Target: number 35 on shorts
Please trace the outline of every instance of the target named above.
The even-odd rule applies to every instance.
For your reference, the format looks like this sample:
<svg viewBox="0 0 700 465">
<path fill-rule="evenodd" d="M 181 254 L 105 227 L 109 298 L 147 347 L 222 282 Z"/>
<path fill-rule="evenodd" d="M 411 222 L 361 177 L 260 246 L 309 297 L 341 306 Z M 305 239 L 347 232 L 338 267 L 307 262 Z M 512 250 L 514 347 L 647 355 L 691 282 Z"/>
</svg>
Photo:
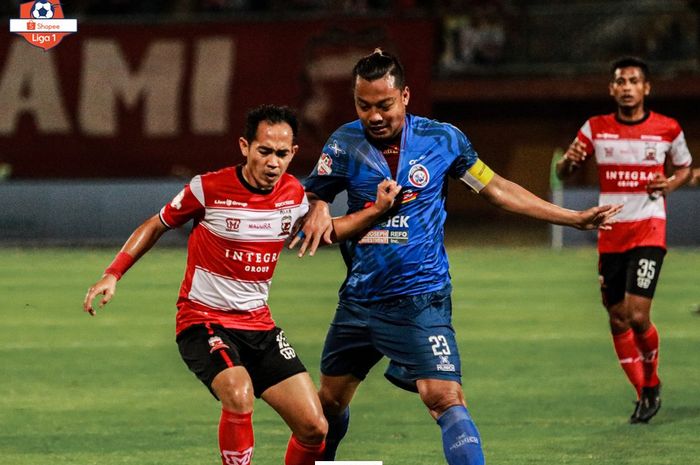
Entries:
<svg viewBox="0 0 700 465">
<path fill-rule="evenodd" d="M 637 286 L 640 288 L 645 289 L 649 288 L 650 285 L 655 276 L 656 272 L 656 261 L 647 259 L 640 259 L 638 263 L 637 276 Z"/>
<path fill-rule="evenodd" d="M 432 344 L 432 351 L 435 356 L 446 355 L 451 355 L 451 351 L 447 339 L 442 335 L 433 335 L 428 337 L 429 342 Z"/>
</svg>

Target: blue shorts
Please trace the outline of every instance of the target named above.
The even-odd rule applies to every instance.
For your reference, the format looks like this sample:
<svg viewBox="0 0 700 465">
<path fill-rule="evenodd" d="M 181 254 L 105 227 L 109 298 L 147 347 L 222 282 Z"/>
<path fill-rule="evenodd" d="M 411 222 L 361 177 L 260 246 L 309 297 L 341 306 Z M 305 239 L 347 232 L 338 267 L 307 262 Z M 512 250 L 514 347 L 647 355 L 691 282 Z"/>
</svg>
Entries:
<svg viewBox="0 0 700 465">
<path fill-rule="evenodd" d="M 340 301 L 326 338 L 321 361 L 321 371 L 324 375 L 335 376 L 351 374 L 362 381 L 374 365 L 385 355 L 391 360 L 385 374 L 386 378 L 399 387 L 409 391 L 417 392 L 416 379 L 439 379 L 461 382 L 461 364 L 453 327 L 451 323 L 451 285 L 440 291 L 374 303 L 363 303 Z"/>
</svg>

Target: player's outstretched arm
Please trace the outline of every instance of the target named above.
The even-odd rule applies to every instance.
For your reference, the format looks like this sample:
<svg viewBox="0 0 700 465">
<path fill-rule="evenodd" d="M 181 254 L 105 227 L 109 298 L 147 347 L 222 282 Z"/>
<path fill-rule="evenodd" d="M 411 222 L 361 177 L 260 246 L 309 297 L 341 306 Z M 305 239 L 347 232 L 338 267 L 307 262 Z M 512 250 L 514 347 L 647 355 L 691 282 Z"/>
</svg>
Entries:
<svg viewBox="0 0 700 465">
<path fill-rule="evenodd" d="M 622 205 L 609 205 L 594 207 L 584 211 L 579 211 L 562 208 L 542 199 L 520 186 L 494 173 L 493 179 L 480 192 L 490 203 L 504 210 L 555 224 L 574 227 L 581 230 L 596 229 L 610 229 L 614 221 L 613 217 L 622 209 Z"/>
<path fill-rule="evenodd" d="M 298 256 L 302 258 L 307 250 L 312 257 L 321 242 L 322 237 L 325 244 L 343 241 L 358 234 L 371 226 L 393 206 L 395 198 L 402 189 L 393 179 L 381 181 L 377 188 L 377 195 L 374 203 L 367 208 L 341 217 L 331 218 L 327 204 L 319 200 L 323 204 L 317 206 L 313 205 L 304 220 L 300 231 L 290 243 L 289 247 L 294 248 L 299 241 L 303 239 L 300 247 Z"/>
<path fill-rule="evenodd" d="M 168 228 L 161 222 L 158 215 L 154 215 L 138 227 L 124 244 L 112 263 L 105 271 L 101 279 L 89 288 L 83 303 L 83 309 L 91 315 L 95 315 L 95 310 L 93 306 L 93 301 L 98 294 L 103 296 L 99 303 L 100 308 L 107 304 L 112 298 L 115 292 L 117 282 L 128 269 L 132 265 L 151 248 Z"/>
</svg>

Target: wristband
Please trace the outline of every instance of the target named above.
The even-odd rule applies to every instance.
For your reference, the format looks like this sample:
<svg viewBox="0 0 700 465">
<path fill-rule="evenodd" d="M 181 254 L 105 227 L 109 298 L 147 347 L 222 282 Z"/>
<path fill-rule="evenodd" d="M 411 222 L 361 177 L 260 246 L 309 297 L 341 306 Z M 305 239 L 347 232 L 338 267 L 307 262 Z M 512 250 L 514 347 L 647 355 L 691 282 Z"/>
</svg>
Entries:
<svg viewBox="0 0 700 465">
<path fill-rule="evenodd" d="M 129 254 L 125 252 L 119 252 L 115 257 L 111 264 L 107 268 L 104 273 L 107 274 L 111 274 L 119 280 L 128 269 L 132 266 L 135 261 L 133 257 Z"/>
</svg>

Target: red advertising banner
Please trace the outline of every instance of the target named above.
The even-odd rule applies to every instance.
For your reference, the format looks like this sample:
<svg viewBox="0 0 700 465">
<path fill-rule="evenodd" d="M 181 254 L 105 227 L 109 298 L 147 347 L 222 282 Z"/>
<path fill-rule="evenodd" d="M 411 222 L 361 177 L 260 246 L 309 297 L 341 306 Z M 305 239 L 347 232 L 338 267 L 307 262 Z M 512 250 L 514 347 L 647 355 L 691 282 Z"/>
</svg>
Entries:
<svg viewBox="0 0 700 465">
<path fill-rule="evenodd" d="M 418 19 L 337 20 L 322 19 L 299 21 L 181 24 L 98 24 L 81 22 L 80 30 L 46 52 L 16 36 L 0 42 L 0 164 L 15 178 L 91 178 L 188 176 L 241 161 L 237 141 L 242 132 L 246 110 L 263 103 L 287 104 L 298 109 L 302 123 L 299 154 L 290 168 L 295 174 L 306 175 L 315 162 L 326 139 L 336 127 L 355 118 L 349 75 L 356 60 L 379 46 L 399 54 L 405 66 L 412 95 L 409 111 L 427 116 L 431 110 L 430 78 L 434 61 L 434 25 L 430 20 Z"/>
</svg>

